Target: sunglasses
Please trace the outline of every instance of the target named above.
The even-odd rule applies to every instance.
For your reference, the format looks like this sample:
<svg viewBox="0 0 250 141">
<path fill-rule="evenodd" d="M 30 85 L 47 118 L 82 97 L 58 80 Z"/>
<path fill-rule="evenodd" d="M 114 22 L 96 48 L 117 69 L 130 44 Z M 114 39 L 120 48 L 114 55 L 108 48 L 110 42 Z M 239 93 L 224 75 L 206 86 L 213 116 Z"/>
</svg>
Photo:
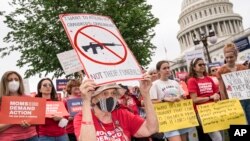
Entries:
<svg viewBox="0 0 250 141">
<path fill-rule="evenodd" d="M 52 87 L 52 84 L 46 83 L 41 86 L 45 87 Z"/>
<path fill-rule="evenodd" d="M 202 63 L 197 65 L 200 67 L 205 66 L 207 65 L 204 63 Z"/>
<path fill-rule="evenodd" d="M 211 70 L 211 72 L 216 72 L 217 70 L 218 69 L 215 69 Z"/>
</svg>

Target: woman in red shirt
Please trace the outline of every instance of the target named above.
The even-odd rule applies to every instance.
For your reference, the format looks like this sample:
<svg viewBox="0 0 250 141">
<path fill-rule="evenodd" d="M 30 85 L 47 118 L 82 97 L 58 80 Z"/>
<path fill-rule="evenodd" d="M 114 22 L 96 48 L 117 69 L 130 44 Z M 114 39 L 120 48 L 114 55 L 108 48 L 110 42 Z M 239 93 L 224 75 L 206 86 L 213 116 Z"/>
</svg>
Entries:
<svg viewBox="0 0 250 141">
<path fill-rule="evenodd" d="M 54 117 L 45 119 L 45 124 L 43 125 L 39 125 L 38 124 L 37 129 L 39 136 L 39 141 L 68 141 L 68 137 L 66 133 L 66 131 L 64 127 L 59 127 L 59 123 L 63 118 L 64 117 L 55 116 Z M 58 101 L 58 99 L 56 91 L 51 79 L 47 78 L 42 78 L 38 83 L 37 89 L 37 93 L 38 93 L 36 97 L 40 97 L 44 98 L 48 101 Z"/>
<path fill-rule="evenodd" d="M 119 94 L 117 89 L 120 89 L 120 86 L 115 84 L 108 84 L 97 87 L 93 80 L 86 80 L 81 84 L 80 89 L 82 93 L 83 103 L 82 110 L 79 114 L 75 116 L 74 121 L 75 134 L 76 134 L 78 140 L 83 141 L 113 141 L 117 140 L 124 141 L 131 141 L 131 136 L 138 137 L 146 137 L 158 131 L 159 128 L 157 118 L 149 94 L 149 90 L 151 86 L 151 80 L 149 75 L 145 75 L 140 84 L 140 90 L 142 95 L 144 99 L 146 115 L 146 119 L 145 120 L 137 115 L 135 115 L 127 110 L 123 108 L 116 108 L 118 97 L 119 99 Z"/>
<path fill-rule="evenodd" d="M 218 89 L 211 78 L 207 76 L 206 69 L 206 64 L 205 64 L 203 59 L 201 58 L 196 58 L 191 61 L 189 72 L 189 77 L 187 85 L 188 85 L 188 90 L 190 94 L 191 99 L 192 99 L 195 106 L 195 111 L 197 112 L 196 106 L 199 105 L 215 101 L 215 102 L 220 100 L 220 96 L 218 93 Z M 208 134 L 212 140 L 213 141 L 222 141 L 222 137 L 219 131 L 214 132 L 208 133 Z M 199 120 L 199 116 L 197 113 L 198 118 Z"/>
<path fill-rule="evenodd" d="M 24 141 L 38 141 L 37 133 L 36 130 L 35 126 L 32 126 L 25 121 L 20 121 L 20 124 L 0 124 L 0 141 L 11 141 L 15 140 Z M 1 99 L 2 96 L 24 96 L 24 87 L 23 80 L 21 76 L 21 75 L 14 71 L 8 71 L 6 72 L 5 72 L 1 79 L 0 86 L 0 99 Z M 0 101 L 0 105 L 1 105 L 1 101 Z"/>
<path fill-rule="evenodd" d="M 81 93 L 79 88 L 80 84 L 81 84 L 79 80 L 75 79 L 70 79 L 72 80 L 69 80 L 66 86 L 66 90 L 68 95 L 68 97 L 64 99 L 64 103 L 68 111 L 70 110 L 68 108 L 67 105 L 68 100 L 77 98 L 81 98 Z M 68 119 L 69 121 L 66 127 L 66 131 L 68 135 L 69 139 L 69 141 L 77 141 L 76 137 L 74 133 L 74 129 L 73 122 L 74 117 L 72 116 L 71 115 Z"/>
</svg>

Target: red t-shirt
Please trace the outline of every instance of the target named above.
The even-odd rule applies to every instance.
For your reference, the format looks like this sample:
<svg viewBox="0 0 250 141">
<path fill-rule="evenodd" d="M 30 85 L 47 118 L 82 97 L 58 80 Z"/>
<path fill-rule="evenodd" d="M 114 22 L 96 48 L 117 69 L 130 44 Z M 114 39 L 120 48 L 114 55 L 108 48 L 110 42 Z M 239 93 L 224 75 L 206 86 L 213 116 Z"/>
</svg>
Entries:
<svg viewBox="0 0 250 141">
<path fill-rule="evenodd" d="M 45 118 L 45 124 L 42 125 L 38 125 L 37 127 L 37 131 L 39 136 L 49 136 L 56 137 L 64 135 L 66 133 L 66 129 L 64 128 L 62 128 L 58 126 L 59 122 L 60 121 L 56 121 L 52 119 L 54 118 Z M 45 100 L 48 101 L 52 101 L 49 99 Z"/>
<path fill-rule="evenodd" d="M 189 93 L 196 93 L 197 95 L 197 97 L 208 97 L 218 92 L 218 87 L 216 86 L 211 78 L 207 76 L 203 77 L 205 78 L 193 78 L 193 77 L 188 80 L 188 89 Z M 195 104 L 195 110 L 197 110 L 196 107 L 196 105 L 200 105 L 201 104 L 213 102 L 211 99 L 210 101 L 208 101 L 203 103 L 199 103 Z"/>
<path fill-rule="evenodd" d="M 45 118 L 45 124 L 43 125 L 38 125 L 37 127 L 37 131 L 40 137 L 41 136 L 49 136 L 56 137 L 64 135 L 66 132 L 65 128 L 62 128 L 58 126 L 59 121 L 55 121 L 51 118 Z"/>
<path fill-rule="evenodd" d="M 35 126 L 31 126 L 27 128 L 23 128 L 19 125 L 12 125 L 12 126 L 5 130 L 1 132 L 0 133 L 0 141 L 5 141 L 22 140 L 27 139 L 37 135 L 36 129 Z"/>
<path fill-rule="evenodd" d="M 102 141 L 108 141 L 112 140 L 109 137 L 109 136 L 116 140 L 125 141 L 124 138 L 127 140 L 130 140 L 131 136 L 132 136 L 136 133 L 143 123 L 144 121 L 145 120 L 137 115 L 134 115 L 134 114 L 125 109 L 117 109 L 112 112 L 112 116 L 113 122 L 111 123 L 106 124 L 100 123 L 96 116 L 92 113 L 93 120 L 96 131 L 96 134 L 97 140 Z M 82 117 L 82 113 L 79 113 L 75 116 L 74 121 L 74 126 L 76 137 L 79 138 L 80 134 L 81 125 Z M 103 126 L 103 127 L 101 126 L 102 124 Z M 104 131 L 106 130 L 107 132 Z"/>
</svg>

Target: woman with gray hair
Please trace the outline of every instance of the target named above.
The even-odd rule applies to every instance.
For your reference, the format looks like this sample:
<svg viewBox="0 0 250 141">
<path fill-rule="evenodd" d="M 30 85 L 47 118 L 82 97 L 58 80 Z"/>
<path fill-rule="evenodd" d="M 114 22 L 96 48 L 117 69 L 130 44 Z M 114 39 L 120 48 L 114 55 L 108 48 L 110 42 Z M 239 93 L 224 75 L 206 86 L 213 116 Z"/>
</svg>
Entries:
<svg viewBox="0 0 250 141">
<path fill-rule="evenodd" d="M 117 140 L 124 141 L 131 141 L 131 136 L 138 137 L 147 137 L 159 130 L 157 118 L 149 94 L 149 90 L 152 84 L 149 75 L 144 75 L 143 80 L 140 81 L 140 90 L 144 100 L 145 106 L 146 116 L 146 120 L 132 113 L 125 109 L 120 109 L 116 107 L 118 96 L 118 89 L 120 89 L 120 86 L 115 84 L 107 84 L 99 87 L 95 84 L 93 80 L 85 80 L 80 87 L 82 94 L 83 101 L 82 112 L 75 116 L 74 121 L 75 133 L 79 141 L 94 141 L 98 140 L 109 141 Z"/>
</svg>

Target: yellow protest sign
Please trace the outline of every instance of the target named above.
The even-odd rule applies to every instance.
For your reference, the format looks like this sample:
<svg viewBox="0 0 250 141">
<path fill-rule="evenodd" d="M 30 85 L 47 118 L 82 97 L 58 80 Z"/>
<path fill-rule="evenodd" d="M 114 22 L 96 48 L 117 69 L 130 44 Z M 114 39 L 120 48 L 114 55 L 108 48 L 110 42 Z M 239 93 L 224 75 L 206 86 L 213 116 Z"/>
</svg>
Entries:
<svg viewBox="0 0 250 141">
<path fill-rule="evenodd" d="M 247 123 L 244 112 L 239 101 L 240 100 L 234 99 L 226 100 L 225 100 L 214 103 L 215 102 L 211 103 L 200 105 L 197 106 L 198 111 L 201 121 L 202 126 L 205 134 L 206 133 L 222 130 L 229 129 L 230 125 L 242 125 L 247 124 Z"/>
<path fill-rule="evenodd" d="M 154 108 L 156 112 L 159 123 L 160 128 L 159 131 L 161 132 L 165 132 L 180 129 L 191 127 L 198 126 L 198 122 L 196 116 L 193 106 L 192 100 L 183 100 L 178 102 L 172 103 L 166 103 L 168 102 L 154 104 Z"/>
</svg>

